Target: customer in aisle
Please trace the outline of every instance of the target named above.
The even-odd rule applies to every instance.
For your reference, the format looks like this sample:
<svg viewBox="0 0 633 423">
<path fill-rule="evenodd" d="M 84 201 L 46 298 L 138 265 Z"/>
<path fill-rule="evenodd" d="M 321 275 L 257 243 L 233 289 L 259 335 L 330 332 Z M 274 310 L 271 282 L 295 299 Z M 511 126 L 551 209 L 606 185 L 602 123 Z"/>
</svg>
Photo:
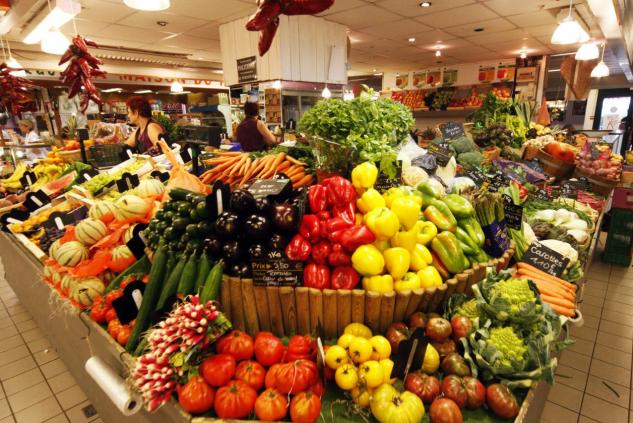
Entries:
<svg viewBox="0 0 633 423">
<path fill-rule="evenodd" d="M 140 153 L 151 153 L 158 149 L 157 144 L 159 137 L 165 133 L 164 127 L 152 119 L 151 107 L 147 99 L 140 96 L 135 96 L 128 99 L 126 103 L 127 104 L 128 118 L 129 122 L 136 125 L 137 129 L 132 133 L 126 142 L 128 145 L 134 148 Z"/>
<path fill-rule="evenodd" d="M 267 147 L 276 145 L 278 142 L 275 137 L 268 128 L 264 122 L 258 119 L 259 113 L 259 106 L 257 102 L 245 102 L 244 107 L 245 119 L 241 122 L 237 128 L 236 135 L 237 142 L 239 142 L 243 151 L 247 152 L 254 151 L 261 151 L 266 149 Z"/>
</svg>

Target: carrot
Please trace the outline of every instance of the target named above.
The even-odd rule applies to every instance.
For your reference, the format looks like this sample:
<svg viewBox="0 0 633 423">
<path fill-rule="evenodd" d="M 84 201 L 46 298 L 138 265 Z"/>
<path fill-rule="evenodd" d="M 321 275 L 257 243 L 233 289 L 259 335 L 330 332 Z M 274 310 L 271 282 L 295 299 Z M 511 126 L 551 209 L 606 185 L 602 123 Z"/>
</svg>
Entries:
<svg viewBox="0 0 633 423">
<path fill-rule="evenodd" d="M 575 309 L 575 305 L 576 304 L 571 301 L 550 296 L 541 294 L 542 301 L 552 304 L 558 305 L 562 307 L 573 309 Z"/>
<path fill-rule="evenodd" d="M 285 161 L 279 165 L 277 169 L 277 172 L 285 171 L 291 167 L 291 163 L 287 161 Z"/>
<path fill-rule="evenodd" d="M 572 294 L 575 294 L 575 290 L 571 289 L 564 285 L 560 284 L 561 283 L 550 278 L 547 278 L 539 274 L 536 274 L 532 272 L 520 271 L 518 273 L 517 271 L 517 276 L 524 277 L 530 279 L 534 279 L 543 280 L 551 283 Z"/>
<path fill-rule="evenodd" d="M 287 155 L 286 158 L 290 163 L 297 165 L 305 166 L 305 164 L 303 163 L 291 156 Z"/>
<path fill-rule="evenodd" d="M 290 180 L 294 183 L 298 182 L 300 180 L 305 177 L 305 174 L 303 173 L 298 173 L 291 177 L 290 176 Z"/>
<path fill-rule="evenodd" d="M 575 309 L 571 309 L 567 308 L 554 304 L 550 304 L 551 308 L 557 313 L 560 315 L 563 315 L 569 317 L 574 317 L 575 315 Z"/>
<path fill-rule="evenodd" d="M 295 183 L 293 183 L 293 188 L 297 188 L 311 183 L 312 181 L 312 175 L 305 175 L 304 177 Z"/>
<path fill-rule="evenodd" d="M 576 290 L 576 285 L 572 284 L 571 283 L 560 278 L 555 277 L 527 263 L 522 262 L 518 262 L 517 265 L 518 269 L 530 271 L 548 278 L 551 278 L 565 286 L 574 290 Z"/>
<path fill-rule="evenodd" d="M 240 156 L 236 156 L 231 158 L 222 164 L 211 169 L 210 172 L 214 173 L 218 173 L 227 169 L 237 163 L 241 158 Z"/>
<path fill-rule="evenodd" d="M 547 295 L 551 295 L 567 299 L 571 301 L 575 301 L 575 296 L 570 293 L 565 291 L 559 287 L 541 280 L 534 280 L 535 285 L 536 284 L 539 291 Z"/>
<path fill-rule="evenodd" d="M 239 156 L 245 153 L 239 152 L 221 151 L 217 151 L 212 154 L 215 154 L 217 156 Z"/>
<path fill-rule="evenodd" d="M 210 165 L 219 164 L 223 163 L 229 159 L 226 157 L 219 157 L 217 158 L 212 158 L 205 160 L 204 159 L 204 164 Z"/>
<path fill-rule="evenodd" d="M 285 153 L 279 153 L 281 154 L 277 155 L 265 169 L 267 169 L 261 174 L 261 178 L 264 179 L 269 178 L 275 173 L 276 169 L 279 165 L 285 156 Z"/>
</svg>

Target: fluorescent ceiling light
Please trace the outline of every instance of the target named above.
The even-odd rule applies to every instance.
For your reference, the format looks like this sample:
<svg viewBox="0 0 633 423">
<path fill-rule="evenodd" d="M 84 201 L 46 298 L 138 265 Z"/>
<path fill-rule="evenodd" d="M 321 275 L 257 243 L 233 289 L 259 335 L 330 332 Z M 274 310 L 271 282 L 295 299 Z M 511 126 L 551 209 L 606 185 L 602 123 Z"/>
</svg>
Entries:
<svg viewBox="0 0 633 423">
<path fill-rule="evenodd" d="M 183 91 L 183 86 L 180 82 L 176 81 L 174 81 L 171 85 L 171 92 L 174 93 L 182 93 Z"/>
<path fill-rule="evenodd" d="M 21 69 L 23 70 L 18 70 L 10 72 L 11 76 L 21 77 L 25 77 L 26 75 L 26 71 L 22 69 L 24 68 L 23 67 L 17 60 L 10 56 L 6 61 L 6 63 L 7 67 L 17 69 Z"/>
<path fill-rule="evenodd" d="M 146 90 L 139 90 L 133 92 L 136 94 L 144 94 L 153 93 L 153 91 L 148 89 L 144 89 Z"/>
<path fill-rule="evenodd" d="M 49 32 L 44 35 L 41 41 L 41 47 L 42 51 L 50 54 L 59 55 L 63 54 L 68 48 L 70 43 L 68 39 L 58 30 L 54 30 Z"/>
<path fill-rule="evenodd" d="M 595 43 L 592 42 L 588 43 L 582 44 L 578 50 L 575 55 L 576 60 L 584 61 L 597 59 L 600 55 L 598 46 Z"/>
<path fill-rule="evenodd" d="M 409 43 L 414 43 L 416 40 L 416 38 L 414 37 L 410 37 L 408 40 Z"/>
<path fill-rule="evenodd" d="M 110 88 L 106 89 L 102 89 L 101 92 L 105 93 L 116 92 L 120 92 L 124 89 L 120 88 Z"/>
<path fill-rule="evenodd" d="M 124 0 L 124 4 L 131 8 L 146 11 L 159 11 L 168 9 L 170 6 L 170 0 Z"/>
<path fill-rule="evenodd" d="M 551 44 L 562 45 L 581 43 L 588 41 L 590 37 L 587 33 L 573 17 L 570 15 L 565 18 L 560 23 L 554 32 L 551 39 Z"/>
<path fill-rule="evenodd" d="M 321 94 L 322 97 L 327 99 L 330 98 L 331 98 L 331 92 L 327 86 L 325 86 Z"/>
<path fill-rule="evenodd" d="M 57 0 L 54 7 L 47 15 L 22 41 L 26 44 L 34 44 L 41 41 L 48 32 L 59 28 L 71 20 L 75 16 L 81 12 L 81 4 L 75 0 Z"/>
</svg>

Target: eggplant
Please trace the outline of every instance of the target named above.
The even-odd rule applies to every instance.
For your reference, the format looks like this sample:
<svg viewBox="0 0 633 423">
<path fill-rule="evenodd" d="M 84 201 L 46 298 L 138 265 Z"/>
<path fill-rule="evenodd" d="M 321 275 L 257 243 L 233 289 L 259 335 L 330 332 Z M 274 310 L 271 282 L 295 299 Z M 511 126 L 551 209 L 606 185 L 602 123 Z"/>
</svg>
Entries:
<svg viewBox="0 0 633 423">
<path fill-rule="evenodd" d="M 203 241 L 203 246 L 206 252 L 210 254 L 215 258 L 219 258 L 222 254 L 222 242 L 218 236 L 214 235 L 208 235 Z"/>
<path fill-rule="evenodd" d="M 247 262 L 239 262 L 230 266 L 229 270 L 229 274 L 233 276 L 244 278 L 252 278 L 252 271 L 251 264 Z"/>
<path fill-rule="evenodd" d="M 277 233 L 273 233 L 270 238 L 269 245 L 270 249 L 275 250 L 284 250 L 286 246 L 288 241 L 287 240 L 284 236 Z"/>
<path fill-rule="evenodd" d="M 257 240 L 262 240 L 267 238 L 270 234 L 271 229 L 271 225 L 269 219 L 261 215 L 256 214 L 252 214 L 246 219 L 245 224 L 245 230 L 247 237 Z"/>
<path fill-rule="evenodd" d="M 240 260 L 242 256 L 242 253 L 240 245 L 238 241 L 229 241 L 222 246 L 222 254 L 225 259 L 230 263 L 234 263 Z"/>
<path fill-rule="evenodd" d="M 295 207 L 291 204 L 283 203 L 275 206 L 272 213 L 272 221 L 275 228 L 279 230 L 284 232 L 288 232 L 292 231 L 296 229 L 297 223 L 297 211 Z"/>
<path fill-rule="evenodd" d="M 237 235 L 239 226 L 239 216 L 232 212 L 223 212 L 217 219 L 215 225 L 215 231 L 222 239 L 229 240 L 235 239 Z"/>
<path fill-rule="evenodd" d="M 272 207 L 272 204 L 268 197 L 260 197 L 255 200 L 255 209 L 256 213 L 257 213 L 267 216 L 269 215 Z"/>
<path fill-rule="evenodd" d="M 248 215 L 256 211 L 256 202 L 254 197 L 249 191 L 242 189 L 237 189 L 231 193 L 230 202 L 230 207 L 231 211 L 244 216 Z"/>
<path fill-rule="evenodd" d="M 262 259 L 266 257 L 267 249 L 264 244 L 256 243 L 250 246 L 248 250 L 248 254 L 250 259 L 253 260 L 258 259 Z"/>
</svg>

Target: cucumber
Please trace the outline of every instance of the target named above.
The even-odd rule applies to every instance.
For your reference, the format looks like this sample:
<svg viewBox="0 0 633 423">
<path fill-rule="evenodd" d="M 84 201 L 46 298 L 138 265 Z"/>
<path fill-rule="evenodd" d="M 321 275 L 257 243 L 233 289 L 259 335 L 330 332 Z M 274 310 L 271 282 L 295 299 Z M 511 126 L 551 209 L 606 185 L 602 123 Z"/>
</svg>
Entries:
<svg viewBox="0 0 633 423">
<path fill-rule="evenodd" d="M 176 294 L 179 284 L 180 278 L 185 266 L 186 262 L 186 256 L 183 254 L 181 254 L 177 263 L 172 270 L 166 280 L 159 298 L 156 309 L 160 310 L 164 307 L 167 300 L 170 296 Z"/>
<path fill-rule="evenodd" d="M 181 201 L 185 201 L 187 199 L 187 195 L 192 193 L 194 192 L 185 189 L 179 188 L 173 188 L 173 189 L 169 191 L 169 197 L 173 200 Z"/>
<path fill-rule="evenodd" d="M 126 345 L 126 349 L 129 353 L 135 351 L 142 334 L 150 324 L 150 313 L 154 310 L 159 293 L 161 290 L 165 276 L 167 259 L 167 252 L 166 247 L 160 246 L 156 252 L 150 273 L 149 279 L 145 287 L 143 298 L 139 311 L 136 318 L 136 322 Z"/>
<path fill-rule="evenodd" d="M 183 297 L 194 293 L 195 288 L 198 265 L 198 259 L 195 253 L 192 253 L 186 263 L 180 279 L 178 288 L 178 292 L 183 294 Z"/>
<path fill-rule="evenodd" d="M 200 300 L 202 304 L 206 303 L 208 301 L 213 301 L 218 300 L 220 292 L 220 288 L 223 274 L 223 264 L 220 259 L 213 267 L 209 273 L 206 280 L 200 296 Z"/>
<path fill-rule="evenodd" d="M 200 258 L 197 275 L 195 288 L 195 292 L 199 294 L 204 286 L 207 276 L 210 271 L 212 266 L 212 262 L 210 258 L 207 254 L 202 254 Z"/>
<path fill-rule="evenodd" d="M 113 290 L 118 289 L 122 281 L 128 276 L 134 274 L 147 274 L 151 267 L 151 264 L 147 256 L 143 256 L 142 258 L 138 260 L 133 264 L 121 273 L 114 279 L 108 285 L 104 291 L 103 295 L 104 295 Z"/>
<path fill-rule="evenodd" d="M 147 336 L 144 336 L 139 343 L 133 354 L 133 355 L 138 357 L 138 356 L 142 355 L 148 344 Z"/>
</svg>

